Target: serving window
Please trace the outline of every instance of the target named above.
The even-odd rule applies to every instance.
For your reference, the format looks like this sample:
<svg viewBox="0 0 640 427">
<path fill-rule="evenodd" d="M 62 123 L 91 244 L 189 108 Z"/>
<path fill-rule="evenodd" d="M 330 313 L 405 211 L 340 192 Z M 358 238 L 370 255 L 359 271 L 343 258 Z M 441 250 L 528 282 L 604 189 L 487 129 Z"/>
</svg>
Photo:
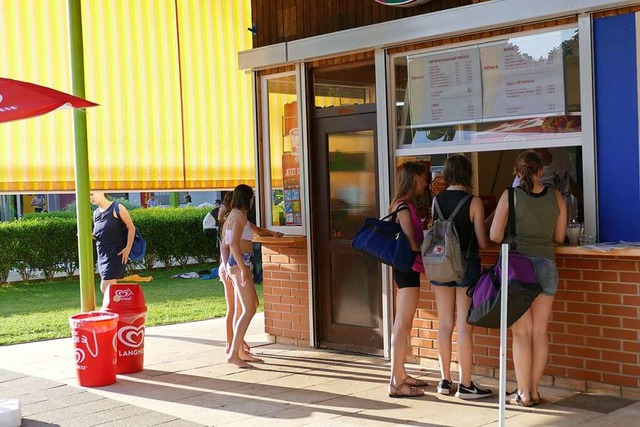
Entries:
<svg viewBox="0 0 640 427">
<path fill-rule="evenodd" d="M 408 160 L 423 160 L 431 166 L 432 191 L 437 192 L 445 160 L 449 154 L 464 153 L 472 161 L 474 172 L 473 193 L 483 199 L 487 215 L 492 212 L 500 195 L 513 181 L 513 164 L 521 151 L 531 149 L 553 154 L 558 162 L 562 159 L 563 169 L 569 172 L 553 186 L 562 190 L 567 201 L 569 220 L 594 223 L 589 226 L 595 227 L 595 181 L 590 179 L 585 181 L 585 165 L 594 165 L 593 140 L 583 138 L 583 128 L 592 126 L 592 115 L 586 114 L 588 123 L 583 121 L 582 100 L 588 92 L 581 87 L 581 65 L 587 58 L 580 58 L 580 43 L 588 43 L 591 36 L 586 30 L 581 37 L 578 27 L 572 26 L 536 33 L 497 38 L 477 43 L 436 50 L 402 52 L 391 56 L 390 114 L 395 125 L 390 128 L 396 163 Z M 587 170 L 587 175 L 591 177 L 595 170 Z"/>
<path fill-rule="evenodd" d="M 576 145 L 581 131 L 581 117 L 578 32 L 576 27 L 548 32 L 502 39 L 444 50 L 408 53 L 393 57 L 395 121 L 397 125 L 396 147 L 422 149 L 431 147 L 498 144 L 527 146 L 526 142 L 553 141 L 553 145 Z"/>
</svg>

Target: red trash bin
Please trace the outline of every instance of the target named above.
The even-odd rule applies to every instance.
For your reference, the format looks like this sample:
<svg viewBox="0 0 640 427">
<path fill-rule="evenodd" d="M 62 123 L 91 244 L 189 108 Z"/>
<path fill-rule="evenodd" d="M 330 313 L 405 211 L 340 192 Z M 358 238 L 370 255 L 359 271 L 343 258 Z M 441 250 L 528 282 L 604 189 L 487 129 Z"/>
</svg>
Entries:
<svg viewBox="0 0 640 427">
<path fill-rule="evenodd" d="M 100 311 L 93 311 L 74 315 L 69 318 L 75 350 L 75 359 L 77 376 L 80 386 L 97 387 L 113 384 L 116 380 L 117 360 L 116 337 L 118 314 Z"/>
<path fill-rule="evenodd" d="M 108 286 L 104 296 L 102 310 L 118 314 L 117 339 L 117 373 L 121 374 L 138 372 L 143 371 L 145 322 L 147 309 L 142 289 L 139 284 L 112 284 Z"/>
</svg>

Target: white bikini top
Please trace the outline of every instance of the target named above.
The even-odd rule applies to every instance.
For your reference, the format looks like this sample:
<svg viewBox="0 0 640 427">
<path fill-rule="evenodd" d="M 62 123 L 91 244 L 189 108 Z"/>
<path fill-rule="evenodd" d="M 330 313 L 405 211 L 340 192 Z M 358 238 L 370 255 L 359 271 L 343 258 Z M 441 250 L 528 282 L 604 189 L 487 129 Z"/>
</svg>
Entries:
<svg viewBox="0 0 640 427">
<path fill-rule="evenodd" d="M 241 240 L 246 240 L 251 241 L 253 237 L 253 232 L 250 225 L 249 221 L 248 220 L 242 231 L 241 238 Z M 225 243 L 229 245 L 233 238 L 233 230 L 231 230 L 227 229 L 225 233 Z"/>
</svg>

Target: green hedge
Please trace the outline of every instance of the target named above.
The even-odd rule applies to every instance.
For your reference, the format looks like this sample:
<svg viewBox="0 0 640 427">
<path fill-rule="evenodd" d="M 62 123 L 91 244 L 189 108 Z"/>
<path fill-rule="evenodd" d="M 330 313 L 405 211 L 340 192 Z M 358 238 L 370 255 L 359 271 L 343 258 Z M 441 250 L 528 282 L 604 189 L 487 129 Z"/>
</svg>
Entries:
<svg viewBox="0 0 640 427">
<path fill-rule="evenodd" d="M 0 223 L 0 284 L 6 283 L 11 269 L 17 271 L 25 282 L 30 281 L 38 270 L 48 279 L 61 272 L 72 276 L 78 265 L 77 223 L 74 213 L 61 214 L 56 212 L 51 214 L 43 213 L 32 215 L 17 221 Z M 153 209 L 132 209 L 130 213 L 134 223 L 147 242 L 147 252 L 143 261 L 130 265 L 129 269 L 138 268 L 149 270 L 153 268 L 158 261 L 166 265 L 176 265 L 185 266 L 191 258 L 201 264 L 218 257 L 214 238 L 205 236 L 202 230 L 202 220 L 209 210 L 196 208 L 155 208 Z M 94 247 L 94 260 L 96 259 Z"/>
</svg>

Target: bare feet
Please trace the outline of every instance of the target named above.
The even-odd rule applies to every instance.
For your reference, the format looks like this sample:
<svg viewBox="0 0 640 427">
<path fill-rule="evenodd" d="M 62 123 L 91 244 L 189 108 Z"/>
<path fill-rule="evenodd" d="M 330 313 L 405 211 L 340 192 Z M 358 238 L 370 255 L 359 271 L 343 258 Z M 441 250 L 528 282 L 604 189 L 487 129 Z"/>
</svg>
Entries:
<svg viewBox="0 0 640 427">
<path fill-rule="evenodd" d="M 254 368 L 254 366 L 239 358 L 229 357 L 228 356 L 227 361 L 228 363 L 233 364 L 242 369 L 250 369 Z"/>
<path fill-rule="evenodd" d="M 243 340 L 242 348 L 246 353 L 250 353 L 251 349 L 251 347 L 244 341 Z"/>
<path fill-rule="evenodd" d="M 263 360 L 259 358 L 252 355 L 253 354 L 248 353 L 242 349 L 243 350 L 240 350 L 238 354 L 240 359 L 247 362 L 252 362 L 259 363 L 264 362 Z"/>
</svg>

